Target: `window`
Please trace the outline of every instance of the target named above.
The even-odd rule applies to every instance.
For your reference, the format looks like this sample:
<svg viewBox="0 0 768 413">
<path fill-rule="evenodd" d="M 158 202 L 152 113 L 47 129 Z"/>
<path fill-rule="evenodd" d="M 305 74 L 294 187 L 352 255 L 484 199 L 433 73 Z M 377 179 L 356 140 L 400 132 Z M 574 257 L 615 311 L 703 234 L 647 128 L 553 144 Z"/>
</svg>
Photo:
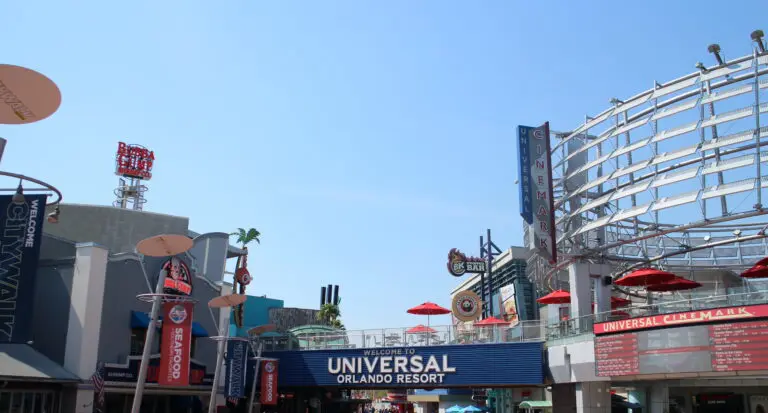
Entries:
<svg viewBox="0 0 768 413">
<path fill-rule="evenodd" d="M 132 329 L 131 333 L 130 350 L 130 356 L 138 356 L 142 355 L 145 341 L 146 337 L 146 329 Z"/>
</svg>

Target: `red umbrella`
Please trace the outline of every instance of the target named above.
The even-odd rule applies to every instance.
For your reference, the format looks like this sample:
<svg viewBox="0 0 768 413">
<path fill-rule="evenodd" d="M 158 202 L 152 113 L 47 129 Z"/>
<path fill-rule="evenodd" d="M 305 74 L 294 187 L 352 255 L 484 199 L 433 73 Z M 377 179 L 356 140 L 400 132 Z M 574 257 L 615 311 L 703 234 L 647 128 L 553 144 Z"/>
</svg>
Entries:
<svg viewBox="0 0 768 413">
<path fill-rule="evenodd" d="M 674 274 L 654 268 L 643 268 L 631 272 L 613 283 L 619 286 L 630 287 L 646 286 L 664 283 L 672 280 L 676 278 Z"/>
<path fill-rule="evenodd" d="M 430 302 L 426 302 L 415 307 L 408 309 L 407 312 L 411 314 L 422 315 L 426 315 L 428 318 L 428 326 L 429 324 L 429 316 L 433 315 L 437 315 L 450 314 L 451 310 L 442 307 L 434 303 Z"/>
<path fill-rule="evenodd" d="M 416 326 L 411 328 L 406 331 L 406 333 L 411 334 L 433 333 L 437 331 L 429 327 L 422 325 L 418 325 Z"/>
<path fill-rule="evenodd" d="M 611 297 L 611 307 L 614 308 L 624 307 L 630 305 L 631 301 L 627 299 L 618 297 Z"/>
<path fill-rule="evenodd" d="M 681 291 L 693 289 L 703 286 L 700 283 L 680 277 L 675 277 L 677 278 L 671 280 L 664 283 L 647 286 L 645 290 L 652 292 L 662 292 Z"/>
<path fill-rule="evenodd" d="M 630 316 L 630 314 L 624 311 L 612 311 L 611 314 L 612 316 L 617 317 L 622 317 L 629 318 Z"/>
<path fill-rule="evenodd" d="M 562 290 L 556 290 L 536 300 L 541 304 L 569 304 L 571 300 L 571 297 L 569 292 Z"/>
<path fill-rule="evenodd" d="M 758 265 L 756 265 L 745 271 L 741 273 L 741 277 L 746 278 L 768 278 L 768 266 Z"/>
<path fill-rule="evenodd" d="M 506 321 L 493 316 L 490 317 L 473 323 L 477 326 L 488 326 L 505 325 L 509 325 L 510 323 Z"/>
<path fill-rule="evenodd" d="M 758 261 L 753 265 L 755 266 L 768 266 L 768 257 L 766 257 Z"/>
</svg>

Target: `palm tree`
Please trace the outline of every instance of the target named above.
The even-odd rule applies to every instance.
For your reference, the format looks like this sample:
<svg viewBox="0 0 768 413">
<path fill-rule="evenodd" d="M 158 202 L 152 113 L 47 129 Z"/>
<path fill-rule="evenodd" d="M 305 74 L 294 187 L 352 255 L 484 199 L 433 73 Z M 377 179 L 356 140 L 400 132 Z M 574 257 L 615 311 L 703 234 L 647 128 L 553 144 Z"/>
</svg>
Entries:
<svg viewBox="0 0 768 413">
<path fill-rule="evenodd" d="M 240 244 L 241 249 L 245 250 L 245 255 L 237 258 L 236 268 L 247 267 L 247 256 L 248 252 L 247 245 L 254 241 L 259 245 L 261 233 L 253 227 L 246 230 L 243 228 L 238 228 L 236 232 L 231 233 L 230 236 L 236 236 L 237 238 L 235 242 Z M 243 303 L 234 308 L 234 314 L 235 322 L 238 327 L 242 327 L 243 323 L 243 316 L 244 312 Z M 245 285 L 239 283 L 236 276 L 233 281 L 234 290 L 237 292 L 239 284 L 239 294 L 245 294 Z"/>
<path fill-rule="evenodd" d="M 327 303 L 328 304 L 323 304 L 316 316 L 319 321 L 336 329 L 344 329 L 344 325 L 341 323 L 340 316 L 341 316 L 339 307 L 337 304 Z"/>
</svg>

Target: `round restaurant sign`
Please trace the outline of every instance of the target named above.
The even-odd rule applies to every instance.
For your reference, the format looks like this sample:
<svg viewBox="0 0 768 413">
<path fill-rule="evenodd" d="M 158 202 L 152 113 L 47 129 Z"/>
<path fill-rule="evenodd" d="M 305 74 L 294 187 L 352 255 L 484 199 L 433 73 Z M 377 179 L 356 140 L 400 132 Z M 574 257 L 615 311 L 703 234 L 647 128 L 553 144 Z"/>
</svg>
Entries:
<svg viewBox="0 0 768 413">
<path fill-rule="evenodd" d="M 456 319 L 466 322 L 467 321 L 475 321 L 480 315 L 482 306 L 482 302 L 479 296 L 472 291 L 467 290 L 458 293 L 453 297 L 452 306 L 452 312 Z"/>
<path fill-rule="evenodd" d="M 61 93 L 54 82 L 42 74 L 27 68 L 12 65 L 0 64 L 0 124 L 21 124 L 32 123 L 46 118 L 53 114 L 59 107 L 61 103 Z"/>
</svg>

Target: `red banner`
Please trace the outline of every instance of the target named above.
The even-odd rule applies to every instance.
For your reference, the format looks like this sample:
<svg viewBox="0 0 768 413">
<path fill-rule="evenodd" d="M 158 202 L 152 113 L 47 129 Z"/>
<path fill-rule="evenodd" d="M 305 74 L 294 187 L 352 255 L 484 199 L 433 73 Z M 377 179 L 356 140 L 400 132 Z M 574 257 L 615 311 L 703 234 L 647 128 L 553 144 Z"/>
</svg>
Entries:
<svg viewBox="0 0 768 413">
<path fill-rule="evenodd" d="M 263 405 L 276 405 L 278 397 L 278 361 L 274 360 L 261 361 L 261 392 L 260 403 Z"/>
<path fill-rule="evenodd" d="M 730 321 L 745 321 L 751 319 L 768 317 L 768 304 L 730 307 L 650 316 L 627 319 L 594 324 L 594 333 L 598 335 L 650 329 L 660 327 L 672 327 L 695 324 L 714 323 Z"/>
<path fill-rule="evenodd" d="M 158 379 L 158 384 L 168 386 L 189 386 L 190 355 L 192 334 L 193 303 L 178 303 L 170 302 L 163 304 L 163 320 L 161 342 L 161 355 Z"/>
</svg>

